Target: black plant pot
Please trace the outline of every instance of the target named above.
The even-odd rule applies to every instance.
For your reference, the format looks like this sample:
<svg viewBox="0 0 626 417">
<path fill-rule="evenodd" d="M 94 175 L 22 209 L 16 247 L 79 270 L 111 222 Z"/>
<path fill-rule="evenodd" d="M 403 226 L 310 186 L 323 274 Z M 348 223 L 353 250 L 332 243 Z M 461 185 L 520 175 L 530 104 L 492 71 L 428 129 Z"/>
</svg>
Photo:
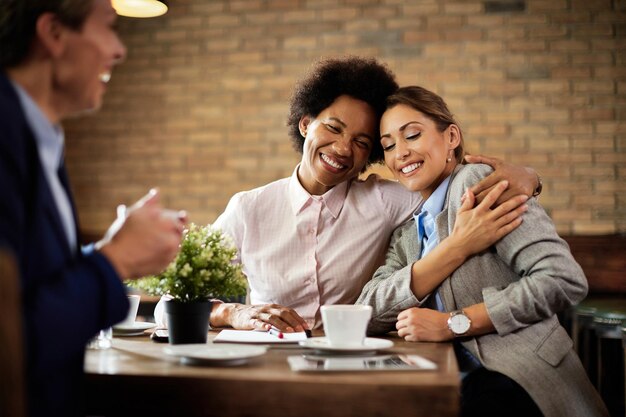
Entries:
<svg viewBox="0 0 626 417">
<path fill-rule="evenodd" d="M 212 304 L 210 301 L 192 302 L 185 303 L 173 300 L 169 300 L 165 302 L 165 309 L 169 334 L 169 344 L 176 344 L 206 343 L 209 323 L 209 318 Z"/>
</svg>

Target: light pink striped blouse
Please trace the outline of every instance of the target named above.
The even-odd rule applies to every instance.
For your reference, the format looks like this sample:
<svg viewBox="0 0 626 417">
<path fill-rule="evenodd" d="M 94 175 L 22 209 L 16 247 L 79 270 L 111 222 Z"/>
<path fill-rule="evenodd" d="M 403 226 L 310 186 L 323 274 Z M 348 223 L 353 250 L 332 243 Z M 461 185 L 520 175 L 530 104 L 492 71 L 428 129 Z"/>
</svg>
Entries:
<svg viewBox="0 0 626 417">
<path fill-rule="evenodd" d="M 275 303 L 293 308 L 313 327 L 321 326 L 320 305 L 354 303 L 364 286 L 384 259 L 390 236 L 394 229 L 408 219 L 421 203 L 420 195 L 406 190 L 399 184 L 373 175 L 364 181 L 357 180 L 336 186 L 322 196 L 312 196 L 298 183 L 297 168 L 291 176 L 252 190 L 236 194 L 214 224 L 232 237 L 239 251 L 239 259 L 248 278 L 251 304 Z"/>
</svg>

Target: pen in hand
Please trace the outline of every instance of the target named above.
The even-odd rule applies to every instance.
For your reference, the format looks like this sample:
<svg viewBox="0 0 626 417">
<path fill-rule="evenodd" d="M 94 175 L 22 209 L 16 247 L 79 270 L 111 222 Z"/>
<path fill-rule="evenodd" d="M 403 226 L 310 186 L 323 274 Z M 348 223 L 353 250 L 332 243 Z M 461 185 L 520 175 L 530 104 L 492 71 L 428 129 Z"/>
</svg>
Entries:
<svg viewBox="0 0 626 417">
<path fill-rule="evenodd" d="M 269 328 L 268 333 L 277 337 L 280 339 L 283 339 L 284 337 L 283 332 L 278 329 L 275 327 L 273 326 Z"/>
</svg>

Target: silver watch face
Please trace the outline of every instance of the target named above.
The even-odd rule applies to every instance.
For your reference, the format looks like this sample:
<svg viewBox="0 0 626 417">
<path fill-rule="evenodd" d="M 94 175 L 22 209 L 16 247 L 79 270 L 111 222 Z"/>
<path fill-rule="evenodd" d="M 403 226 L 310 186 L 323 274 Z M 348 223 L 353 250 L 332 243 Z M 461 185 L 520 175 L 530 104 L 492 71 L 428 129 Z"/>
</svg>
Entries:
<svg viewBox="0 0 626 417">
<path fill-rule="evenodd" d="M 466 315 L 462 314 L 457 314 L 449 318 L 449 327 L 453 333 L 458 334 L 464 334 L 469 330 L 470 326 L 470 320 Z"/>
</svg>

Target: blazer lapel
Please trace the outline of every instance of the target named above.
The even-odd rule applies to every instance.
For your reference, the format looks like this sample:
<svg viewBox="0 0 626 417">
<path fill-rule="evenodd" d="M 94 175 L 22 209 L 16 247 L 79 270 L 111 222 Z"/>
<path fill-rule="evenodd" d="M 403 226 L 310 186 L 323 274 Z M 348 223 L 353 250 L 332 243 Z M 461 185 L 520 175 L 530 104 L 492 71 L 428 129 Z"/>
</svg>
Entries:
<svg viewBox="0 0 626 417">
<path fill-rule="evenodd" d="M 446 311 L 451 311 L 456 309 L 456 304 L 451 285 L 451 277 L 449 276 L 443 281 L 438 290 L 440 296 L 443 304 Z M 438 235 L 439 242 L 448 237 L 449 234 L 448 229 L 448 209 L 446 205 L 440 214 L 435 219 L 436 230 Z"/>
<path fill-rule="evenodd" d="M 454 179 L 454 178 L 462 166 L 458 165 L 451 175 L 451 177 L 447 192 L 443 210 L 438 214 L 435 220 L 435 226 L 439 241 L 441 242 L 450 235 L 452 225 L 449 222 L 449 205 L 450 193 Z M 449 276 L 441 284 L 438 291 L 446 311 L 452 311 L 458 309 L 451 283 L 451 276 Z"/>
<path fill-rule="evenodd" d="M 63 249 L 68 259 L 72 257 L 72 253 L 70 250 L 69 242 L 65 233 L 59 213 L 47 181 L 43 172 L 40 169 L 39 180 L 40 189 L 39 196 L 41 200 L 41 205 L 51 222 L 60 242 L 64 242 Z"/>
</svg>

